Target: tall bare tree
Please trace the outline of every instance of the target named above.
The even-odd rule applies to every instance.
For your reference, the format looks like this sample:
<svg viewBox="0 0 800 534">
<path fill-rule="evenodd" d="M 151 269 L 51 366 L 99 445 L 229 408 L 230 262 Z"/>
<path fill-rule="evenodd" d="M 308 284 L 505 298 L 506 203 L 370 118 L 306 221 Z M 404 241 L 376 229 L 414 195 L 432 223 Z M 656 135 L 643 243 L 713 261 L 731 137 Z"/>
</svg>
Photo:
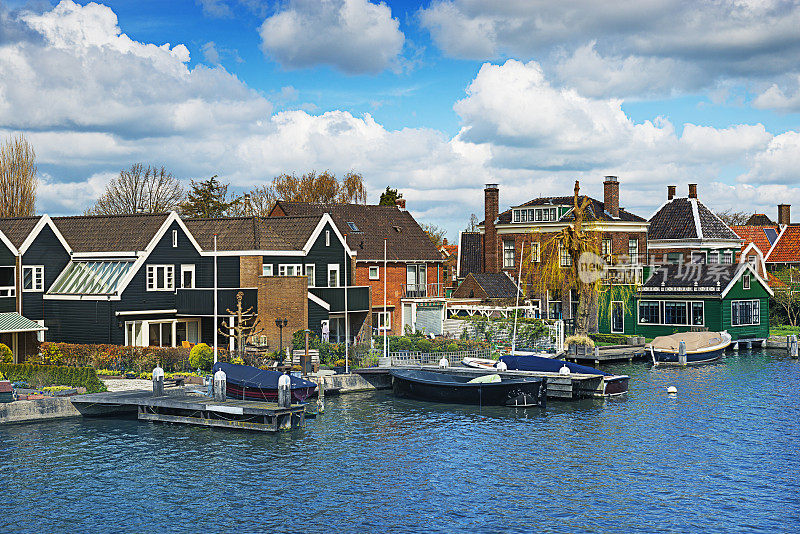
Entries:
<svg viewBox="0 0 800 534">
<path fill-rule="evenodd" d="M 38 185 L 37 170 L 35 163 L 35 151 L 22 134 L 10 138 L 0 146 L 0 217 L 17 217 L 35 215 L 36 190 Z"/>
<path fill-rule="evenodd" d="M 778 304 L 786 316 L 790 326 L 797 326 L 800 313 L 800 270 L 794 267 L 787 267 L 774 273 L 777 283 L 771 284 L 774 294 L 772 301 Z"/>
<path fill-rule="evenodd" d="M 431 241 L 437 248 L 443 245 L 444 240 L 446 237 L 447 233 L 445 229 L 441 228 L 434 224 L 430 223 L 423 223 L 419 225 L 427 235 Z"/>
<path fill-rule="evenodd" d="M 141 212 L 150 213 L 160 213 L 178 209 L 179 205 L 184 201 L 186 194 L 185 190 L 179 181 L 169 172 L 164 167 L 144 166 L 140 163 L 136 163 L 126 170 L 122 170 L 119 175 L 108 184 L 105 191 L 86 213 L 96 215 L 128 214 Z"/>
</svg>

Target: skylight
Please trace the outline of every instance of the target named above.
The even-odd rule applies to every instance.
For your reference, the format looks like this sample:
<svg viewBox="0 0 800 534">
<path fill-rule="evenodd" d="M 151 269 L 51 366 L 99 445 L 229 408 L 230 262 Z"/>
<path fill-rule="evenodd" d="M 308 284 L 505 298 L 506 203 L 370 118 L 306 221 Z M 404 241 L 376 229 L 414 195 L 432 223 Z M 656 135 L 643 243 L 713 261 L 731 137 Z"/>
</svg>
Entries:
<svg viewBox="0 0 800 534">
<path fill-rule="evenodd" d="M 346 223 L 353 232 L 360 232 L 359 228 L 357 226 L 354 222 L 348 222 Z"/>
<path fill-rule="evenodd" d="M 108 295 L 115 294 L 121 282 L 130 271 L 133 265 L 133 261 L 115 261 L 75 261 L 70 264 L 54 283 L 48 294 L 83 295 Z"/>
<path fill-rule="evenodd" d="M 771 246 L 777 239 L 778 235 L 776 230 L 772 228 L 765 228 L 764 231 L 768 240 Z"/>
</svg>

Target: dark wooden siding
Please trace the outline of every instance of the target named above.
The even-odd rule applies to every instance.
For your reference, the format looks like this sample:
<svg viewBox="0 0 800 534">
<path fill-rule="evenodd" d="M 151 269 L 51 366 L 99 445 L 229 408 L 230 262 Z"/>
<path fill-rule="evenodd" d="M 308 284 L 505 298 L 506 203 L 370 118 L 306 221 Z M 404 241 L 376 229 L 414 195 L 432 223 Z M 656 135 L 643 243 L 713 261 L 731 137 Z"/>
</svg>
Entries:
<svg viewBox="0 0 800 534">
<path fill-rule="evenodd" d="M 44 300 L 44 309 L 45 321 L 48 328 L 44 338 L 49 341 L 73 343 L 107 343 L 120 344 L 124 343 L 124 330 L 119 326 L 115 315 L 117 302 L 108 301 Z"/>
<path fill-rule="evenodd" d="M 43 295 L 59 276 L 69 262 L 70 256 L 56 236 L 48 224 L 42 230 L 25 253 L 23 257 L 23 266 L 44 265 L 44 292 L 23 292 L 22 306 L 22 314 L 26 317 L 33 320 L 47 320 L 44 313 Z"/>
</svg>

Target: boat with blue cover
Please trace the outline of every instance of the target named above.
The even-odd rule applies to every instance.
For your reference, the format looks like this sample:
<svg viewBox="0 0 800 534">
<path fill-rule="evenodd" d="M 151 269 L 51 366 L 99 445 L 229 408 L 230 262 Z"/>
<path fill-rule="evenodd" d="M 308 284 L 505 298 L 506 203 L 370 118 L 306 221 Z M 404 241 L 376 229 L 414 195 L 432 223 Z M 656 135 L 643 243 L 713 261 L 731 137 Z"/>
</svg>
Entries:
<svg viewBox="0 0 800 534">
<path fill-rule="evenodd" d="M 215 372 L 221 369 L 226 375 L 226 396 L 233 399 L 269 401 L 276 402 L 278 397 L 278 379 L 284 374 L 277 371 L 266 370 L 250 366 L 219 362 L 214 364 L 213 371 Z M 293 402 L 303 402 L 315 392 L 318 384 L 295 376 L 290 376 L 291 382 L 291 392 Z"/>
<path fill-rule="evenodd" d="M 511 406 L 544 406 L 546 402 L 546 380 L 537 377 L 515 378 L 502 378 L 499 374 L 485 375 L 477 377 L 451 372 L 414 369 L 394 369 L 390 372 L 393 378 L 393 390 L 396 395 L 420 400 L 444 403 Z"/>
</svg>

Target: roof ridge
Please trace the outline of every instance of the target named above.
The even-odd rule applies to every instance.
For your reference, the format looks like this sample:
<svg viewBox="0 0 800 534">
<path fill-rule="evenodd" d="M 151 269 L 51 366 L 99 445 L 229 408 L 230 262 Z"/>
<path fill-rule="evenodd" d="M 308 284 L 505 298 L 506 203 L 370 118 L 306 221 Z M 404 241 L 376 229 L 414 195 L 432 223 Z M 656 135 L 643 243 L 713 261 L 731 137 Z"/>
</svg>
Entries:
<svg viewBox="0 0 800 534">
<path fill-rule="evenodd" d="M 58 216 L 50 218 L 54 220 L 75 219 L 90 219 L 113 218 L 136 217 L 141 217 L 148 216 L 152 217 L 157 216 L 169 216 L 171 212 L 158 212 L 156 213 L 139 213 L 117 214 L 83 215 Z"/>
</svg>

